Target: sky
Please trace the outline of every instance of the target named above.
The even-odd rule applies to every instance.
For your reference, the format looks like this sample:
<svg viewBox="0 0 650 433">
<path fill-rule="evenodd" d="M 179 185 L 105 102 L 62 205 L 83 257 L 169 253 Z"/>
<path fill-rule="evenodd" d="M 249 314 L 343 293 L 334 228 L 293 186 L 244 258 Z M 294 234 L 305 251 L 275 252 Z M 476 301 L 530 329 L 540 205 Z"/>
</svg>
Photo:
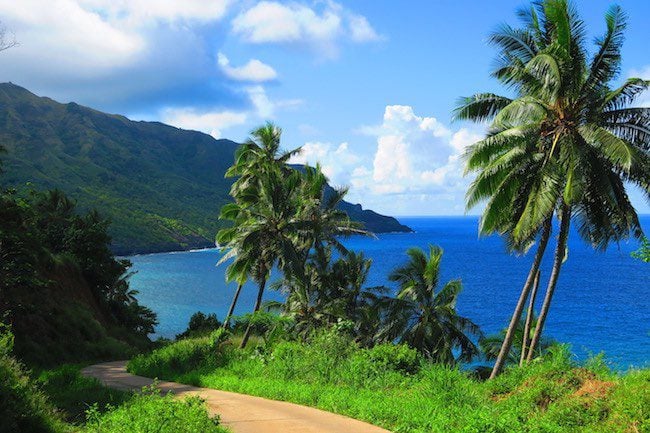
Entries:
<svg viewBox="0 0 650 433">
<path fill-rule="evenodd" d="M 486 41 L 500 23 L 517 24 L 516 10 L 529 3 L 519 0 L 411 0 L 289 1 L 223 0 L 0 0 L 0 22 L 20 45 L 0 53 L 0 82 L 9 81 L 61 102 L 75 102 L 137 120 L 158 121 L 236 141 L 244 141 L 251 130 L 269 120 L 283 128 L 283 146 L 288 149 L 303 146 L 303 152 L 294 162 L 321 163 L 332 184 L 351 187 L 347 200 L 390 215 L 465 215 L 464 195 L 471 178 L 463 175 L 463 148 L 481 138 L 485 126 L 452 121 L 452 111 L 458 98 L 485 91 L 507 93 L 490 75 L 496 51 Z M 646 26 L 650 10 L 649 0 L 622 0 L 618 2 L 630 16 L 619 81 L 634 75 L 650 79 L 650 27 Z M 605 32 L 604 14 L 612 2 L 600 0 L 576 0 L 576 4 L 593 38 Z M 632 198 L 640 213 L 650 213 L 650 207 L 639 191 L 631 190 Z M 643 95 L 640 104 L 650 106 L 650 95 Z M 480 207 L 468 211 L 471 215 L 480 212 Z"/>
</svg>

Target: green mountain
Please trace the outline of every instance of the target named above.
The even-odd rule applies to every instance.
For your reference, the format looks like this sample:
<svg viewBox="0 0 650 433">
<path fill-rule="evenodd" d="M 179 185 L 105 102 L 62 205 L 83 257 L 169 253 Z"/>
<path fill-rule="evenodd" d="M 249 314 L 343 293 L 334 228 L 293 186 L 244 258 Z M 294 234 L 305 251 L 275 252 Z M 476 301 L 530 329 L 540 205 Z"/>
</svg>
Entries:
<svg viewBox="0 0 650 433">
<path fill-rule="evenodd" d="M 157 122 L 132 121 L 123 116 L 106 114 L 74 103 L 62 104 L 48 98 L 36 96 L 25 89 L 10 83 L 0 84 L 0 142 L 8 151 L 2 156 L 5 174 L 0 180 L 7 185 L 23 185 L 28 182 L 38 189 L 60 188 L 76 201 L 81 209 L 95 208 L 112 221 L 110 232 L 113 239 L 113 249 L 118 254 L 167 251 L 214 246 L 214 236 L 221 224 L 217 217 L 221 206 L 230 200 L 229 191 L 231 180 L 223 178 L 225 171 L 232 163 L 237 143 L 226 139 L 217 140 L 207 134 L 180 129 Z M 377 233 L 411 230 L 396 220 L 345 202 L 342 206 L 352 218 L 365 224 L 366 228 Z"/>
</svg>

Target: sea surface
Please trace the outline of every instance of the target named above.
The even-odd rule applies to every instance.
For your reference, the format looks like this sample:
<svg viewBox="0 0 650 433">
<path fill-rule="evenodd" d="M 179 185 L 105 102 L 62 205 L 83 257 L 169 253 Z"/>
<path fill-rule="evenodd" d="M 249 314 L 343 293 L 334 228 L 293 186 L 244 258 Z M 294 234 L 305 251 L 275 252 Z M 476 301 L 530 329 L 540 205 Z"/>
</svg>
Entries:
<svg viewBox="0 0 650 433">
<path fill-rule="evenodd" d="M 650 264 L 630 258 L 630 252 L 638 248 L 638 242 L 634 240 L 609 247 L 606 252 L 594 251 L 573 231 L 570 236 L 568 258 L 561 273 L 546 327 L 546 334 L 561 342 L 569 343 L 579 361 L 602 352 L 612 367 L 622 370 L 632 367 L 650 366 Z M 486 334 L 495 333 L 507 325 L 532 260 L 532 252 L 523 257 L 507 254 L 502 238 L 496 237 L 478 237 L 478 217 L 404 217 L 399 220 L 413 229 L 414 233 L 381 234 L 377 238 L 355 237 L 345 240 L 346 247 L 361 252 L 374 261 L 367 285 L 389 284 L 386 277 L 389 271 L 406 260 L 405 251 L 413 245 L 427 249 L 429 244 L 439 245 L 445 250 L 441 269 L 443 282 L 459 278 L 464 286 L 457 305 L 459 313 L 473 320 Z M 195 311 L 214 312 L 221 319 L 225 316 L 236 286 L 224 282 L 224 266 L 216 266 L 219 256 L 218 250 L 207 250 L 132 256 L 134 275 L 131 279 L 131 287 L 139 291 L 138 299 L 157 313 L 160 322 L 156 329 L 156 336 L 172 337 L 186 328 L 189 318 Z M 257 289 L 249 283 L 242 291 L 236 313 L 241 314 L 252 310 Z M 554 243 L 550 243 L 542 267 L 542 276 L 537 305 L 539 310 L 550 269 Z M 650 232 L 650 216 L 642 216 L 641 220 L 646 232 Z M 281 299 L 280 293 L 268 291 L 265 299 Z"/>
</svg>

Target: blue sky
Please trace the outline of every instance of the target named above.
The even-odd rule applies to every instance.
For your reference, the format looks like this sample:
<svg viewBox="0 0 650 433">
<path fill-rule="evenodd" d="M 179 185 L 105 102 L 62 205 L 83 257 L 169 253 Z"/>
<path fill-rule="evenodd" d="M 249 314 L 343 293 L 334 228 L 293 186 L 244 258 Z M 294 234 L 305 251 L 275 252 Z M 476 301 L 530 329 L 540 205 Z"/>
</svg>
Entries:
<svg viewBox="0 0 650 433">
<path fill-rule="evenodd" d="M 462 148 L 481 137 L 481 125 L 451 123 L 451 112 L 458 97 L 481 91 L 504 92 L 489 75 L 495 51 L 485 42 L 489 33 L 501 22 L 516 24 L 515 10 L 528 2 L 504 0 L 494 1 L 461 0 L 449 1 L 345 1 L 105 0 L 0 0 L 0 20 L 21 45 L 0 55 L 0 80 L 17 83 L 36 93 L 65 102 L 73 101 L 136 119 L 161 121 L 240 142 L 252 128 L 269 119 L 283 127 L 285 147 L 304 146 L 305 151 L 297 162 L 321 163 L 334 184 L 351 186 L 349 199 L 381 212 L 398 215 L 443 215 L 464 213 L 464 192 L 470 179 L 462 176 Z M 621 79 L 634 75 L 650 78 L 649 33 L 650 1 L 626 0 L 618 2 L 630 16 Z M 575 2 L 593 37 L 604 31 L 603 16 L 611 1 L 583 0 Z M 631 193 L 640 212 L 649 213 L 650 208 L 638 192 Z M 650 104 L 650 95 L 645 95 L 643 104 Z"/>
</svg>

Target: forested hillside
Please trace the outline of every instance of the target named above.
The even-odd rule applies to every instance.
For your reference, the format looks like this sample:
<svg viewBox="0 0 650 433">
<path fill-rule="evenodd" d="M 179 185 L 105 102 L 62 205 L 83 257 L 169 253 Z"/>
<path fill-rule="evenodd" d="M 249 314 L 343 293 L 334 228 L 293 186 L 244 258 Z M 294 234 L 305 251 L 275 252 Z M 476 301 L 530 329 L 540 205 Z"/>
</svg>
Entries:
<svg viewBox="0 0 650 433">
<path fill-rule="evenodd" d="M 113 239 L 113 250 L 119 254 L 176 250 L 212 246 L 220 223 L 217 217 L 221 206 L 230 200 L 229 191 L 232 179 L 224 179 L 225 170 L 233 163 L 233 155 L 238 144 L 229 140 L 216 140 L 207 134 L 183 130 L 156 122 L 136 122 L 119 115 L 110 115 L 73 103 L 61 104 L 48 98 L 39 97 L 15 84 L 0 84 L 0 141 L 8 152 L 3 156 L 5 172 L 2 182 L 6 185 L 23 185 L 29 181 L 38 189 L 59 188 L 75 200 L 82 210 L 96 209 L 112 221 L 109 232 Z M 352 205 L 344 203 L 352 217 L 366 223 L 367 228 L 376 232 L 407 231 L 395 219 L 372 213 L 363 213 Z"/>
</svg>

